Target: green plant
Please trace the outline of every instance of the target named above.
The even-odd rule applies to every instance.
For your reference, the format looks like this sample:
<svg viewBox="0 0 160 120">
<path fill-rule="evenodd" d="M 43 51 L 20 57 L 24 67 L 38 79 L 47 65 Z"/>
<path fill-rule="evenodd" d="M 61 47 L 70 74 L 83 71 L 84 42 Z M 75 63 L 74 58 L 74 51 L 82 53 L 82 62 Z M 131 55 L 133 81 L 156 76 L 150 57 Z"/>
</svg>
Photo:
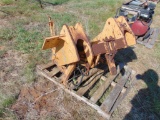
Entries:
<svg viewBox="0 0 160 120">
<path fill-rule="evenodd" d="M 15 97 L 8 97 L 10 98 L 6 98 L 3 102 L 2 105 L 4 108 L 8 107 L 14 103 L 16 99 Z"/>
<path fill-rule="evenodd" d="M 4 53 L 5 55 L 6 50 L 0 50 L 0 58 L 3 57 Z"/>
<path fill-rule="evenodd" d="M 41 7 L 40 9 L 39 5 L 36 4 L 38 3 L 32 0 L 22 0 L 18 1 L 12 0 L 7 0 L 10 1 L 14 1 L 14 5 L 6 7 L 2 7 L 1 10 L 8 15 L 13 17 L 16 16 L 24 15 L 24 16 L 28 17 L 34 14 L 35 14 L 41 10 Z"/>
<path fill-rule="evenodd" d="M 59 31 L 56 31 L 59 33 L 61 28 L 63 27 L 61 26 L 67 23 L 67 25 L 71 25 L 69 24 L 74 25 L 77 21 L 76 17 L 72 14 L 68 13 L 52 13 L 54 14 L 50 14 L 51 18 L 55 21 L 55 26 L 58 27 Z"/>
<path fill-rule="evenodd" d="M 1 29 L 0 36 L 0 40 L 8 40 L 6 41 L 11 40 L 14 38 L 14 33 L 15 31 L 11 28 L 3 28 L 5 29 Z"/>
<path fill-rule="evenodd" d="M 22 76 L 25 76 L 26 80 L 26 82 L 31 83 L 35 81 L 36 79 L 36 75 L 35 71 L 36 67 L 37 64 L 46 63 L 47 63 L 47 60 L 48 56 L 50 56 L 50 52 L 48 51 L 44 51 L 42 52 L 38 49 L 37 51 L 31 52 L 33 53 L 28 55 L 28 60 L 27 58 L 28 62 L 27 64 L 26 64 L 22 73 Z M 44 59 L 45 57 L 46 59 Z"/>
<path fill-rule="evenodd" d="M 27 65 L 26 66 L 24 72 L 25 77 L 27 81 L 27 82 L 31 82 L 35 81 L 36 76 L 35 75 L 35 71 L 34 73 L 35 67 L 36 65 L 32 62 Z"/>
<path fill-rule="evenodd" d="M 90 36 L 90 37 L 94 37 L 100 32 L 100 28 L 97 23 L 96 23 L 93 21 L 89 21 L 89 28 L 90 32 L 89 30 Z"/>
<path fill-rule="evenodd" d="M 42 41 L 42 37 L 40 32 L 32 31 L 28 31 L 22 27 L 17 26 L 19 27 L 17 29 L 16 33 L 17 31 L 15 38 L 16 42 L 15 40 L 15 48 L 20 51 L 22 51 L 26 53 L 28 53 L 32 52 L 36 49 L 37 49 L 38 46 L 39 50 L 42 44 L 40 41 L 41 39 Z"/>
<path fill-rule="evenodd" d="M 6 108 L 11 106 L 16 100 L 16 97 L 15 96 L 11 96 L 9 97 L 8 97 L 2 100 L 1 101 L 2 104 L 0 106 L 0 117 L 3 117 L 5 115 L 3 114 L 7 112 L 6 109 Z"/>
<path fill-rule="evenodd" d="M 37 3 L 32 0 L 26 1 L 27 0 L 22 0 L 18 2 L 18 6 L 16 8 L 16 13 L 20 15 L 25 15 L 23 16 L 29 17 L 33 15 L 38 14 L 39 11 L 41 11 L 41 7 L 40 9 L 39 5 L 37 5 Z"/>
<path fill-rule="evenodd" d="M 4 5 L 8 5 L 13 3 L 15 1 L 13 0 L 1 0 L 0 3 L 0 4 Z"/>
<path fill-rule="evenodd" d="M 42 4 L 43 2 L 48 3 L 49 3 L 53 5 L 59 5 L 69 1 L 70 0 L 41 0 Z"/>
</svg>

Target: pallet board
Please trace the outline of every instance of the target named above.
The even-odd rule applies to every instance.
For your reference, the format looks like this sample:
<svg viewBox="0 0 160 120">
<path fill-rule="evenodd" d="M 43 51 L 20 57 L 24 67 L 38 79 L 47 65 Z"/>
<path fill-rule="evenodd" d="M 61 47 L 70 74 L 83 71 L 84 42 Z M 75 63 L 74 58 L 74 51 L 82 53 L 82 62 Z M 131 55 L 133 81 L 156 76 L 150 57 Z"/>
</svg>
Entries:
<svg viewBox="0 0 160 120">
<path fill-rule="evenodd" d="M 105 112 L 110 113 L 111 110 L 118 97 L 122 91 L 123 88 L 129 77 L 131 73 L 132 72 L 129 71 L 125 72 L 125 73 L 117 83 L 114 87 L 114 88 L 104 101 L 101 106 L 101 107 Z"/>
<path fill-rule="evenodd" d="M 139 37 L 137 40 L 137 43 L 142 44 L 146 47 L 149 48 L 153 48 L 153 47 L 155 43 L 158 38 L 159 32 L 160 34 L 160 29 L 156 28 L 151 28 L 150 35 L 149 37 L 143 40 L 143 37 Z"/>
<path fill-rule="evenodd" d="M 60 79 L 63 75 L 59 69 L 51 62 L 46 65 L 38 65 L 37 68 L 37 72 L 44 77 L 53 82 L 59 87 L 63 88 L 64 90 L 65 91 L 79 100 L 82 101 L 93 108 L 94 109 L 103 117 L 107 119 L 109 119 L 111 115 L 113 112 L 125 97 L 128 93 L 130 89 L 130 87 L 127 83 L 129 80 L 130 82 L 132 81 L 131 76 L 132 78 L 132 70 L 129 68 L 125 66 L 126 67 L 118 66 L 117 69 L 117 74 L 113 76 L 109 75 L 109 73 L 104 73 L 105 70 L 100 70 L 92 75 L 90 75 L 88 79 L 84 84 L 84 85 L 80 86 L 75 90 L 68 89 L 62 84 Z M 123 68 L 123 72 L 122 74 L 122 70 Z"/>
</svg>

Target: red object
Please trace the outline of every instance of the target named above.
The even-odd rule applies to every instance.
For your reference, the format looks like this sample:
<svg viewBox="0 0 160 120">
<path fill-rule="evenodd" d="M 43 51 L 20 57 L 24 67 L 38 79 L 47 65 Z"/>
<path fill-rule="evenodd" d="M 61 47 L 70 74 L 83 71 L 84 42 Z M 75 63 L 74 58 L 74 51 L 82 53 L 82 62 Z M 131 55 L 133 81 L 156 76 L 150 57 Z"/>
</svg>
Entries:
<svg viewBox="0 0 160 120">
<path fill-rule="evenodd" d="M 149 27 L 146 22 L 145 22 L 138 20 L 134 22 L 131 26 L 132 31 L 133 31 L 136 36 L 142 36 L 143 35 L 148 31 Z"/>
</svg>

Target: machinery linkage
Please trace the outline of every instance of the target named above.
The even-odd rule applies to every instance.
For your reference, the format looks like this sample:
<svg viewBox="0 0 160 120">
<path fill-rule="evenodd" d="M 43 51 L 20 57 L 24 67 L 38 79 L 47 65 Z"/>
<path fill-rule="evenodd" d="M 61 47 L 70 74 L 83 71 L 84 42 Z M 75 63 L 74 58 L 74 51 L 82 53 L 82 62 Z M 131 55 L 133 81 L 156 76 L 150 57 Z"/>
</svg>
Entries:
<svg viewBox="0 0 160 120">
<path fill-rule="evenodd" d="M 72 83 L 77 83 L 75 84 L 79 86 L 85 79 L 86 81 L 85 76 L 89 76 L 91 73 L 89 72 L 94 72 L 94 73 L 98 72 L 98 69 L 92 69 L 96 67 L 100 64 L 108 65 L 109 70 L 111 75 L 115 75 L 117 70 L 116 69 L 115 60 L 114 62 L 114 57 L 118 50 L 131 46 L 136 44 L 135 36 L 126 20 L 123 16 L 121 16 L 117 18 L 109 18 L 106 22 L 104 28 L 101 33 L 92 40 L 90 41 L 85 32 L 81 24 L 77 23 L 75 26 L 71 26 L 63 25 L 62 30 L 61 30 L 59 35 L 55 35 L 54 32 L 54 25 L 50 18 L 49 24 L 50 26 L 51 37 L 47 37 L 44 42 L 42 49 L 44 50 L 48 49 L 52 49 L 52 60 L 61 71 L 64 74 L 61 78 L 62 83 L 66 86 L 69 86 L 69 82 L 72 81 Z M 73 75 L 78 70 L 80 77 L 75 80 L 76 79 L 72 79 L 77 75 Z M 91 71 L 89 70 L 91 69 L 93 70 Z M 82 67 L 77 67 L 80 66 Z"/>
</svg>

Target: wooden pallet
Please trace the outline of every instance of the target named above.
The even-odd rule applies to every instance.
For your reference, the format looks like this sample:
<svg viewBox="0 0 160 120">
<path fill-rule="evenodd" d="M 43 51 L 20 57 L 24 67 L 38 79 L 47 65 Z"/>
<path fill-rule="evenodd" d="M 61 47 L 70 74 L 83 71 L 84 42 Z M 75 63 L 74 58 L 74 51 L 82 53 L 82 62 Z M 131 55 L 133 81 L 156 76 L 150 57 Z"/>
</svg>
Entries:
<svg viewBox="0 0 160 120">
<path fill-rule="evenodd" d="M 132 81 L 132 75 L 133 71 L 127 67 L 125 66 L 123 67 L 124 71 L 123 75 L 121 75 L 122 67 L 118 66 L 117 71 L 117 75 L 113 76 L 111 76 L 108 74 L 98 74 L 101 72 L 98 72 L 88 78 L 87 85 L 82 87 L 80 87 L 76 90 L 70 90 L 61 84 L 60 79 L 63 74 L 60 71 L 51 61 L 50 63 L 43 65 L 38 65 L 37 68 L 37 72 L 44 77 L 53 82 L 59 87 L 63 88 L 66 93 L 68 93 L 76 98 L 81 101 L 82 101 L 93 108 L 94 109 L 103 117 L 107 119 L 109 119 L 111 115 L 113 112 L 121 102 L 128 93 L 130 90 L 130 84 L 127 83 Z"/>
<path fill-rule="evenodd" d="M 151 49 L 151 47 L 152 49 L 155 43 L 158 38 L 159 32 L 160 34 L 160 29 L 156 28 L 151 28 L 151 32 L 150 30 L 151 34 L 150 32 L 150 37 L 149 37 L 145 39 L 142 38 L 144 37 L 140 37 L 137 39 L 137 43 L 144 45 L 146 47 Z"/>
</svg>

